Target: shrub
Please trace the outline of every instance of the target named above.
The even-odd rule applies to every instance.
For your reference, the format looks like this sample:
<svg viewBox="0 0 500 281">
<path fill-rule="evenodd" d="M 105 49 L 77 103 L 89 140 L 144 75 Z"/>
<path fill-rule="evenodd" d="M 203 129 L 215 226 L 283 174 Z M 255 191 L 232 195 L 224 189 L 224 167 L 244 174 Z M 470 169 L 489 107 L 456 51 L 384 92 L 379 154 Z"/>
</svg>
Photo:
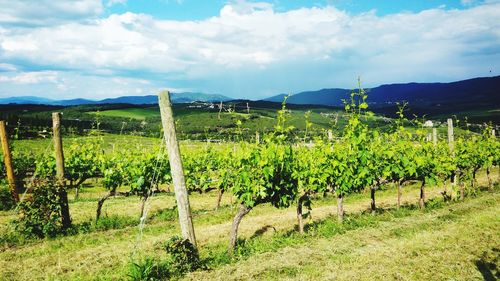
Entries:
<svg viewBox="0 0 500 281">
<path fill-rule="evenodd" d="M 176 275 L 181 275 L 188 272 L 193 271 L 202 267 L 202 266 L 197 249 L 194 246 L 188 239 L 183 239 L 177 236 L 174 236 L 168 240 L 165 244 L 165 248 L 166 252 L 170 255 L 170 261 L 171 267 Z"/>
<path fill-rule="evenodd" d="M 18 218 L 14 221 L 15 229 L 26 237 L 37 237 L 41 238 L 46 237 L 53 237 L 63 232 L 62 218 L 61 214 L 60 197 L 60 187 L 56 184 L 52 182 L 36 183 L 32 190 L 32 196 L 19 204 Z"/>
<path fill-rule="evenodd" d="M 181 277 L 186 273 L 203 267 L 197 250 L 189 240 L 174 236 L 165 243 L 165 250 L 169 257 L 165 260 L 149 257 L 144 258 L 138 262 L 132 262 L 129 267 L 129 272 L 128 276 L 133 280 L 164 280 Z"/>
</svg>

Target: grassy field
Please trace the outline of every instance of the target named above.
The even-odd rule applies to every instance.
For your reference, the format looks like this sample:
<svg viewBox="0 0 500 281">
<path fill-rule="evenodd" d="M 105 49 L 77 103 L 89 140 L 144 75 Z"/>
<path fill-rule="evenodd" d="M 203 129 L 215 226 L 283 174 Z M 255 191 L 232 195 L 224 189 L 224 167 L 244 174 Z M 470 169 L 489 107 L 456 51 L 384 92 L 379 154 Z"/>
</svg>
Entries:
<svg viewBox="0 0 500 281">
<path fill-rule="evenodd" d="M 115 117 L 120 117 L 140 120 L 144 120 L 148 117 L 155 117 L 159 116 L 159 111 L 157 107 L 153 107 L 149 108 L 135 108 L 119 109 L 109 110 L 94 112 L 90 112 L 88 113 L 98 115 L 102 116 Z"/>
<path fill-rule="evenodd" d="M 86 105 L 70 107 L 19 106 L 14 108 L 7 108 L 8 113 L 0 112 L 0 116 L 8 121 L 8 129 L 13 136 L 19 132 L 19 139 L 27 139 L 38 138 L 42 136 L 49 137 L 51 130 L 51 112 L 60 110 L 63 114 L 63 132 L 65 136 L 84 135 L 90 131 L 96 129 L 98 124 L 102 131 L 111 134 L 139 135 L 143 136 L 158 137 L 161 133 L 161 122 L 159 110 L 156 106 L 142 105 L 109 105 Z M 183 140 L 220 140 L 233 141 L 243 138 L 251 140 L 255 135 L 255 131 L 264 132 L 273 131 L 277 121 L 277 112 L 280 107 L 279 103 L 253 104 L 248 113 L 245 105 L 236 103 L 225 105 L 225 109 L 220 113 L 216 106 L 205 105 L 201 106 L 190 104 L 176 104 L 173 109 L 177 125 L 178 137 Z M 287 109 L 287 120 L 286 125 L 293 127 L 292 133 L 297 141 L 304 138 L 306 134 L 305 130 L 306 124 L 305 114 L 309 112 L 309 121 L 313 124 L 307 131 L 308 136 L 326 136 L 326 130 L 333 130 L 334 134 L 340 134 L 350 116 L 341 108 L 289 105 Z M 470 115 L 469 122 L 481 124 L 487 122 L 496 120 L 500 111 L 496 109 L 481 111 L 469 111 L 461 113 L 457 113 L 460 123 L 455 122 L 457 135 L 461 132 L 458 126 L 465 127 L 464 117 Z M 394 120 L 378 115 L 362 118 L 372 128 L 378 127 L 381 131 L 389 131 L 394 124 Z M 446 121 L 452 114 L 440 115 L 421 116 L 421 118 Z M 473 126 L 468 128 L 477 132 L 478 126 Z M 397 108 L 389 109 L 392 117 Z M 419 126 L 408 122 L 408 128 Z M 445 130 L 445 124 L 441 124 L 438 128 Z M 410 119 L 415 118 L 411 114 Z"/>
<path fill-rule="evenodd" d="M 232 280 L 283 279 L 311 280 L 324 279 L 355 280 L 479 280 L 496 272 L 490 265 L 498 263 L 500 243 L 499 190 L 480 192 L 462 202 L 442 203 L 441 187 L 428 188 L 428 209 L 421 211 L 415 205 L 418 199 L 417 183 L 404 187 L 403 201 L 405 205 L 401 210 L 395 210 L 396 192 L 391 186 L 377 193 L 377 204 L 380 209 L 376 215 L 369 214 L 369 193 L 355 194 L 346 198 L 345 206 L 348 216 L 344 224 L 337 224 L 335 216 L 335 198 L 331 196 L 314 200 L 312 213 L 305 236 L 297 235 L 295 208 L 278 210 L 268 205 L 256 207 L 243 221 L 240 228 L 242 241 L 237 255 L 231 258 L 226 255 L 229 229 L 236 209 L 231 196 L 223 196 L 223 207 L 215 211 L 216 193 L 191 194 L 190 198 L 201 257 L 210 269 L 189 274 L 184 278 L 194 280 Z M 115 197 L 105 203 L 103 211 L 104 218 L 100 223 L 74 235 L 41 240 L 16 240 L 8 222 L 15 217 L 14 211 L 0 212 L 0 233 L 3 242 L 0 247 L 0 280 L 126 280 L 131 262 L 145 257 L 166 258 L 161 244 L 179 232 L 173 194 L 155 195 L 148 203 L 148 219 L 143 232 L 138 229 L 140 201 L 137 197 Z M 106 192 L 92 181 L 83 190 L 78 201 L 70 201 L 70 207 L 74 223 L 82 228 L 91 224 L 95 214 L 96 200 Z M 486 185 L 483 174 L 479 184 Z"/>
</svg>

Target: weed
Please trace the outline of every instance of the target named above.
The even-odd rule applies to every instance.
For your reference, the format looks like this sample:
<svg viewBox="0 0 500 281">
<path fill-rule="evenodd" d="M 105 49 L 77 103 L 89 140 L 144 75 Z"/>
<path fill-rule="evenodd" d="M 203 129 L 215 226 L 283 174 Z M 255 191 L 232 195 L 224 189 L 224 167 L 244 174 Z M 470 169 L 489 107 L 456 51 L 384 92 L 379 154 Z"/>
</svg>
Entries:
<svg viewBox="0 0 500 281">
<path fill-rule="evenodd" d="M 165 249 L 166 253 L 170 256 L 170 261 L 171 267 L 175 275 L 182 275 L 188 272 L 196 270 L 203 267 L 202 266 L 197 249 L 191 244 L 189 240 L 174 236 L 168 240 L 165 244 Z"/>
<path fill-rule="evenodd" d="M 147 257 L 137 262 L 131 262 L 129 266 L 129 271 L 128 276 L 130 280 L 139 281 L 163 280 L 167 279 L 171 277 L 171 273 L 170 269 L 171 267 L 169 263 L 163 261 L 159 261 L 151 257 Z"/>
</svg>

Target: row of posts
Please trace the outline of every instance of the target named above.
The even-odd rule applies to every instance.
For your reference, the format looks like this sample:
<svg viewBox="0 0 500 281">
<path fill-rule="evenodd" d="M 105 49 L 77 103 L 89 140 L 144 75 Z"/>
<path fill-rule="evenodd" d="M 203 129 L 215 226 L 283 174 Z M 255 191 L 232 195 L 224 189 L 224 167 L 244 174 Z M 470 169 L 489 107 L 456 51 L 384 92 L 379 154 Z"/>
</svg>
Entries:
<svg viewBox="0 0 500 281">
<path fill-rule="evenodd" d="M 15 202 L 19 202 L 19 190 L 15 178 L 12 160 L 12 156 L 9 145 L 8 138 L 5 121 L 0 121 L 0 139 L 2 144 L 2 148 L 4 157 L 4 161 L 7 177 L 9 187 L 12 195 Z M 64 179 L 64 157 L 63 152 L 62 139 L 60 131 L 61 123 L 61 113 L 55 112 L 52 115 L 54 146 L 55 151 L 56 167 L 56 176 L 59 183 L 63 185 Z"/>
<path fill-rule="evenodd" d="M 191 242 L 196 248 L 196 241 L 189 201 L 182 165 L 175 127 L 169 92 L 165 91 L 158 95 L 162 124 L 171 167 L 172 178 L 178 210 L 180 226 L 183 237 Z M 69 227 L 71 224 L 66 190 L 64 186 L 64 161 L 63 146 L 61 132 L 61 113 L 56 112 L 52 114 L 54 147 L 56 160 L 56 176 L 60 194 L 62 222 L 63 227 Z M 20 202 L 19 189 L 15 178 L 5 121 L 0 121 L 0 136 L 9 188 L 15 202 Z"/>
<path fill-rule="evenodd" d="M 189 239 L 192 244 L 196 246 L 196 240 L 188 196 L 176 134 L 174 120 L 169 91 L 159 93 L 159 102 L 162 124 L 171 167 L 173 184 L 177 203 L 182 235 L 185 239 Z M 64 158 L 62 140 L 60 129 L 61 125 L 61 113 L 56 112 L 52 114 L 54 147 L 56 160 L 56 175 L 60 189 L 61 202 L 63 222 L 63 226 L 69 226 L 71 223 L 67 201 L 67 194 L 64 185 Z M 2 146 L 7 177 L 10 190 L 15 202 L 19 202 L 19 190 L 17 187 L 13 168 L 11 152 L 9 147 L 5 121 L 0 121 L 0 137 Z M 447 119 L 448 128 L 448 141 L 450 153 L 453 155 L 454 151 L 454 141 L 453 122 L 451 118 Z M 433 127 L 432 134 L 427 137 L 430 142 L 431 138 L 435 146 L 437 144 L 437 129 Z M 328 130 L 328 139 L 333 140 L 333 133 Z M 257 131 L 256 136 L 256 141 L 259 142 L 260 137 Z M 495 132 L 493 129 L 492 133 L 494 137 Z"/>
</svg>

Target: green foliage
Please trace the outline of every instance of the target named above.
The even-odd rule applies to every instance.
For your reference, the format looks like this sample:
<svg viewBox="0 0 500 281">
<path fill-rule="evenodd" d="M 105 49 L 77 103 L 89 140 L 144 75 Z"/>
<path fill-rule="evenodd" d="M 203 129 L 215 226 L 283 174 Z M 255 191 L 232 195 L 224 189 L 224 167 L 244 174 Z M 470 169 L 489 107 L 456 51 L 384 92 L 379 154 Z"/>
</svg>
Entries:
<svg viewBox="0 0 500 281">
<path fill-rule="evenodd" d="M 142 260 L 137 262 L 133 262 L 129 264 L 129 269 L 128 276 L 130 280 L 137 281 L 143 281 L 164 280 L 169 279 L 171 275 L 170 272 L 170 264 L 165 262 L 159 261 L 156 259 L 151 257 L 147 257 Z"/>
<path fill-rule="evenodd" d="M 249 152 L 242 156 L 238 165 L 237 178 L 232 190 L 238 201 L 248 207 L 253 207 L 259 204 L 266 203 L 270 203 L 277 208 L 288 207 L 294 201 L 297 193 L 297 181 L 293 176 L 293 168 L 294 154 L 291 145 L 278 144 L 269 141 L 264 144 L 254 148 Z"/>
<path fill-rule="evenodd" d="M 290 113 L 286 108 L 286 102 L 289 97 L 290 96 L 285 96 L 282 105 L 281 109 L 277 111 L 277 122 L 274 128 L 274 132 L 271 133 L 270 137 L 274 138 L 274 141 L 282 142 L 285 141 L 291 137 L 291 133 L 295 130 L 295 126 L 287 124 L 287 119 L 289 119 L 291 114 Z M 306 123 L 307 125 L 307 120 Z"/>
<path fill-rule="evenodd" d="M 35 170 L 35 155 L 31 152 L 27 152 L 16 150 L 12 150 L 12 156 L 14 172 L 16 183 L 19 189 L 23 190 L 22 189 L 24 186 L 24 179 Z"/>
<path fill-rule="evenodd" d="M 52 182 L 43 182 L 38 184 L 32 188 L 33 190 L 31 197 L 19 203 L 18 212 L 18 217 L 14 222 L 16 230 L 27 237 L 37 237 L 41 238 L 46 237 L 53 237 L 63 232 L 60 199 L 60 186 Z"/>
<path fill-rule="evenodd" d="M 186 154 L 183 158 L 183 167 L 187 186 L 189 191 L 194 191 L 202 193 L 211 190 L 215 186 L 214 182 L 217 181 L 216 174 L 219 169 L 220 161 L 221 160 L 218 152 L 208 146 L 207 148 L 202 150 L 199 154 Z"/>
<path fill-rule="evenodd" d="M 102 175 L 102 183 L 103 187 L 109 190 L 114 191 L 125 182 L 127 162 L 128 158 L 126 154 L 116 153 L 110 156 L 105 157 L 101 165 Z"/>
<path fill-rule="evenodd" d="M 0 210 L 4 210 L 3 211 L 12 209 L 15 205 L 15 202 L 10 191 L 8 187 L 8 185 L 0 183 Z"/>
<path fill-rule="evenodd" d="M 149 257 L 144 258 L 137 262 L 133 262 L 129 264 L 129 271 L 128 275 L 131 280 L 165 280 L 177 277 L 178 278 L 189 272 L 202 268 L 202 262 L 199 257 L 198 252 L 194 246 L 189 241 L 176 236 L 174 236 L 165 243 L 165 250 L 168 256 L 168 259 L 161 259 Z"/>
<path fill-rule="evenodd" d="M 6 175 L 5 167 L 4 167 L 5 165 L 3 159 L 3 154 L 0 154 L 0 178 L 4 178 Z"/>
<path fill-rule="evenodd" d="M 161 153 L 159 154 L 142 154 L 129 157 L 125 167 L 125 178 L 130 187 L 130 191 L 132 194 L 136 194 L 142 197 L 147 197 L 152 192 L 154 188 L 157 188 L 160 183 L 165 183 L 171 180 L 170 167 L 166 153 Z"/>
<path fill-rule="evenodd" d="M 292 177 L 297 186 L 297 197 L 302 198 L 302 203 L 310 212 L 311 208 L 311 195 L 318 194 L 325 194 L 328 190 L 328 186 L 326 183 L 326 173 L 324 173 L 324 166 L 327 160 L 323 151 L 323 144 L 318 142 L 315 146 L 311 147 L 304 146 L 295 148 L 295 158 L 292 164 Z M 303 215 L 307 217 L 308 213 Z"/>
<path fill-rule="evenodd" d="M 116 152 L 103 156 L 101 161 L 102 183 L 105 188 L 111 191 L 116 191 L 117 188 L 123 185 L 128 185 L 130 188 L 130 193 L 138 195 L 142 197 L 147 197 L 159 184 L 171 182 L 170 167 L 166 153 L 155 153 L 155 151 L 150 151 L 146 152 L 141 150 L 133 149 L 131 150 Z"/>
<path fill-rule="evenodd" d="M 350 96 L 350 101 L 344 101 L 346 111 L 350 116 L 348 123 L 343 132 L 342 138 L 336 143 L 325 148 L 327 160 L 324 165 L 327 183 L 335 188 L 336 193 L 341 196 L 358 191 L 371 184 L 374 180 L 374 175 L 370 172 L 369 161 L 370 153 L 369 155 L 368 144 L 371 138 L 370 133 L 366 124 L 362 122 L 363 113 L 368 107 L 366 100 L 367 96 L 359 83 L 359 92 L 353 91 Z"/>
<path fill-rule="evenodd" d="M 99 171 L 100 164 L 102 161 L 102 149 L 98 141 L 75 141 L 75 143 L 71 144 L 65 153 L 68 155 L 65 159 L 65 178 L 69 180 L 69 181 L 78 185 L 87 179 L 94 177 Z"/>
<path fill-rule="evenodd" d="M 35 174 L 37 178 L 47 179 L 54 178 L 56 174 L 56 166 L 55 157 L 52 155 L 40 155 L 35 161 Z"/>
<path fill-rule="evenodd" d="M 165 250 L 169 257 L 169 261 L 172 271 L 176 275 L 182 275 L 188 272 L 194 271 L 202 267 L 202 263 L 201 263 L 197 249 L 191 244 L 189 240 L 174 236 L 168 240 L 165 244 Z"/>
</svg>

